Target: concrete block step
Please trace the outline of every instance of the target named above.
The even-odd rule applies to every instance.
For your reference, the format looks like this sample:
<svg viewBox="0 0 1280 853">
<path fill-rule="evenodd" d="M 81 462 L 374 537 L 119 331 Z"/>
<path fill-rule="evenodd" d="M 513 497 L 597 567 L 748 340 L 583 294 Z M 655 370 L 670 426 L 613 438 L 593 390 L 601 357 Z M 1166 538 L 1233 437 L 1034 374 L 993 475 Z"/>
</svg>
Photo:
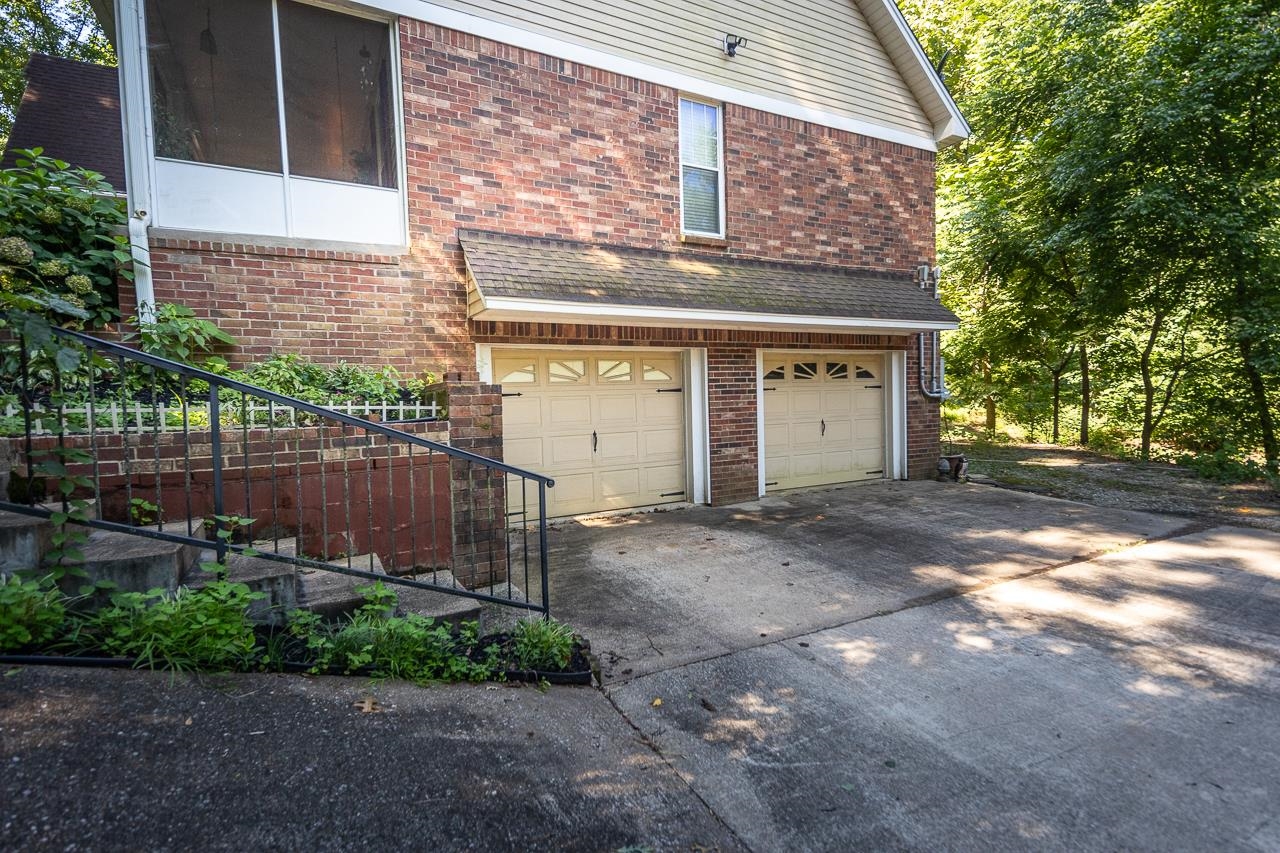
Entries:
<svg viewBox="0 0 1280 853">
<path fill-rule="evenodd" d="M 299 607 L 297 567 L 287 563 L 232 552 L 227 559 L 227 580 L 247 585 L 251 591 L 265 594 L 265 598 L 256 601 L 250 606 L 249 617 L 257 623 L 278 625 L 284 623 L 287 612 Z M 204 564 L 216 563 L 217 555 L 213 549 L 204 549 L 195 564 L 184 574 L 183 583 L 192 588 L 200 588 L 213 579 L 214 574 L 203 569 Z"/>
<path fill-rule="evenodd" d="M 80 548 L 84 555 L 84 561 L 79 566 L 88 577 L 88 582 L 109 581 L 116 585 L 116 591 L 142 592 L 158 588 L 171 592 L 176 589 L 188 569 L 198 557 L 200 550 L 197 546 L 175 543 L 114 531 L 90 530 L 88 540 Z M 63 586 L 73 594 L 86 582 L 84 578 L 68 577 Z"/>
<path fill-rule="evenodd" d="M 357 591 L 358 587 L 366 586 L 374 581 L 319 569 L 298 568 L 298 602 L 300 607 L 318 613 L 327 618 L 340 618 L 352 613 L 365 603 L 364 597 Z M 335 566 L 385 574 L 380 559 L 375 555 L 352 556 L 349 566 L 346 558 L 330 561 Z"/>
<path fill-rule="evenodd" d="M 53 526 L 45 519 L 9 512 L 0 512 L 0 576 L 19 571 L 33 570 L 39 568 L 45 555 L 52 546 Z"/>
<path fill-rule="evenodd" d="M 400 586 L 391 586 L 398 593 L 398 604 L 396 615 L 402 616 L 411 613 L 453 623 L 478 620 L 485 604 L 477 600 L 445 593 Z M 416 575 L 417 579 L 451 589 L 466 589 L 448 570 L 432 574 Z"/>
<path fill-rule="evenodd" d="M 0 511 L 0 575 L 39 568 L 52 545 L 53 524 L 48 519 L 17 513 Z M 89 518 L 97 518 L 97 501 L 88 501 L 86 509 Z M 46 503 L 39 506 L 52 512 L 61 511 L 61 503 Z"/>
</svg>

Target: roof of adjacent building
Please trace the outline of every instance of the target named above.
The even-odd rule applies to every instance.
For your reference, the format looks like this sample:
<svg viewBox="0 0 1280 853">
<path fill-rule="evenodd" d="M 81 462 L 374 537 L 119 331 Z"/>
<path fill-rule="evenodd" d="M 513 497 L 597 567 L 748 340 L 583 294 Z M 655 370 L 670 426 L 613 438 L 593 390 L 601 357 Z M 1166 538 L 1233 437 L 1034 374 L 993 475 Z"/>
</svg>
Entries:
<svg viewBox="0 0 1280 853">
<path fill-rule="evenodd" d="M 740 258 L 689 252 L 669 252 L 463 229 L 459 234 L 471 278 L 481 300 L 512 299 L 582 304 L 586 311 L 593 306 L 634 306 L 776 315 L 955 324 L 956 316 L 906 274 Z"/>
<path fill-rule="evenodd" d="M 124 161 L 117 68 L 38 54 L 32 55 L 26 68 L 26 87 L 0 165 L 6 168 L 13 166 L 17 149 L 43 148 L 45 155 L 66 161 L 73 166 L 100 172 L 116 191 L 125 191 Z"/>
</svg>

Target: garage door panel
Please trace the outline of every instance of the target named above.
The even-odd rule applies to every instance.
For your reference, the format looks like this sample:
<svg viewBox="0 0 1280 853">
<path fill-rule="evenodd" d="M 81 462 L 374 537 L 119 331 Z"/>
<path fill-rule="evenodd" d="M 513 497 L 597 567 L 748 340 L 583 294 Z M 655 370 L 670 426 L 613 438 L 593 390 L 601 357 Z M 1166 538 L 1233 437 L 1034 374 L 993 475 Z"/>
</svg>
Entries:
<svg viewBox="0 0 1280 853">
<path fill-rule="evenodd" d="M 883 448 L 885 431 L 883 421 L 861 421 L 857 423 L 855 433 L 854 446 L 861 449 Z"/>
<path fill-rule="evenodd" d="M 503 404 L 503 418 L 504 428 L 515 427 L 518 432 L 520 427 L 539 428 L 542 423 L 542 401 L 535 396 L 525 396 L 508 398 Z"/>
<path fill-rule="evenodd" d="M 644 493 L 660 495 L 681 491 L 685 488 L 685 474 L 683 465 L 679 464 L 665 465 L 651 465 L 640 470 L 642 486 Z"/>
<path fill-rule="evenodd" d="M 540 438 L 526 438 L 522 439 L 504 439 L 503 445 L 504 453 L 504 461 L 511 465 L 528 469 L 536 469 L 542 467 L 544 463 L 544 441 Z"/>
<path fill-rule="evenodd" d="M 639 470 L 635 468 L 629 468 L 621 470 L 600 472 L 597 476 L 599 485 L 599 496 L 607 500 L 617 498 L 639 496 L 641 491 Z"/>
<path fill-rule="evenodd" d="M 638 413 L 637 399 L 635 392 L 624 395 L 611 394 L 598 396 L 597 401 L 599 415 L 598 424 L 620 423 L 632 424 L 636 422 Z"/>
<path fill-rule="evenodd" d="M 841 450 L 839 451 L 824 452 L 822 458 L 822 474 L 827 475 L 841 475 L 855 473 L 855 454 L 853 450 Z"/>
<path fill-rule="evenodd" d="M 822 394 L 815 390 L 793 390 L 788 395 L 789 399 L 788 414 L 793 417 L 810 415 L 816 417 L 822 412 Z"/>
<path fill-rule="evenodd" d="M 854 413 L 858 416 L 879 416 L 883 411 L 884 399 L 882 389 L 865 389 L 857 392 L 854 396 Z"/>
<path fill-rule="evenodd" d="M 815 421 L 813 422 L 798 422 L 790 424 L 790 444 L 793 450 L 820 446 L 822 438 L 821 425 Z"/>
<path fill-rule="evenodd" d="M 793 454 L 790 458 L 790 467 L 789 476 L 797 478 L 802 478 L 822 474 L 822 456 L 821 452 Z"/>
<path fill-rule="evenodd" d="M 549 450 L 547 463 L 555 469 L 562 469 L 591 464 L 593 455 L 590 436 L 572 435 L 574 436 L 553 436 L 546 439 Z"/>
<path fill-rule="evenodd" d="M 655 390 L 648 389 L 640 392 L 641 413 L 646 424 L 657 423 L 683 423 L 684 415 L 684 405 L 683 394 L 677 393 L 660 393 Z"/>
<path fill-rule="evenodd" d="M 589 472 L 583 473 L 563 475 L 556 478 L 555 485 L 548 493 L 553 496 L 554 503 L 558 505 L 576 504 L 585 502 L 589 504 L 595 498 L 595 476 Z"/>
<path fill-rule="evenodd" d="M 554 396 L 547 400 L 548 412 L 547 424 L 553 429 L 571 428 L 579 429 L 584 425 L 592 424 L 592 415 L 591 398 L 587 395 L 576 395 L 574 396 Z"/>
<path fill-rule="evenodd" d="M 667 460 L 677 460 L 683 457 L 684 443 L 683 431 L 675 429 L 647 430 L 642 433 L 642 444 L 641 451 L 645 459 L 651 462 Z"/>
<path fill-rule="evenodd" d="M 608 466 L 637 461 L 638 457 L 639 437 L 635 430 L 625 432 L 599 432 L 595 457 L 595 464 Z"/>
<path fill-rule="evenodd" d="M 765 423 L 765 440 L 766 454 L 771 455 L 775 450 L 784 453 L 789 446 L 790 426 L 786 421 L 779 422 Z"/>
<path fill-rule="evenodd" d="M 854 433 L 854 425 L 852 420 L 826 420 L 826 431 L 823 437 L 823 443 L 829 445 L 833 444 L 846 445 L 852 445 Z"/>
</svg>

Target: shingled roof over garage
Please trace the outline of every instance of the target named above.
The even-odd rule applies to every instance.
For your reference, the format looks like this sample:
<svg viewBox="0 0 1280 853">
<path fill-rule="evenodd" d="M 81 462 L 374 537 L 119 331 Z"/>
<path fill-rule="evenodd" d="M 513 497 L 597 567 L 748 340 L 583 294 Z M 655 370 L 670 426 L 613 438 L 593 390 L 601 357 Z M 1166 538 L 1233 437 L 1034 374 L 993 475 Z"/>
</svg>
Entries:
<svg viewBox="0 0 1280 853">
<path fill-rule="evenodd" d="M 579 313 L 597 323 L 611 317 L 630 322 L 670 320 L 709 326 L 755 325 L 776 326 L 793 325 L 904 331 L 955 328 L 958 318 L 905 274 L 746 259 L 691 252 L 669 252 L 468 230 L 458 233 L 470 274 L 471 315 L 483 319 L 517 319 L 515 315 L 568 315 Z"/>
</svg>

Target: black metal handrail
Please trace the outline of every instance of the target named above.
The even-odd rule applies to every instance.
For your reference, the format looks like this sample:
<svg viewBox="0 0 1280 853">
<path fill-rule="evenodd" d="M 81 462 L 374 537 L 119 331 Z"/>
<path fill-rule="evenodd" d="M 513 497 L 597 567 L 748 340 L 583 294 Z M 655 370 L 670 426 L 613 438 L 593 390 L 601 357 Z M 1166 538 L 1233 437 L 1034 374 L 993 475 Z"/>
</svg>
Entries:
<svg viewBox="0 0 1280 853">
<path fill-rule="evenodd" d="M 108 433 L 120 436 L 123 497 L 132 507 L 135 475 L 129 461 L 149 435 L 154 444 L 154 493 L 157 509 L 166 490 L 162 482 L 162 435 L 180 434 L 187 513 L 186 533 L 166 529 L 163 514 L 155 525 L 98 518 L 76 520 L 90 527 L 216 550 L 222 562 L 228 552 L 249 553 L 264 559 L 549 614 L 546 489 L 555 486 L 552 478 L 384 424 L 360 418 L 72 330 L 53 329 L 59 337 L 114 362 L 117 377 L 106 384 L 111 395 L 127 395 L 130 365 L 142 365 L 151 382 L 149 406 L 177 381 L 182 414 L 180 433 L 162 431 L 159 414 L 153 417 L 152 430 L 131 430 L 127 419 L 119 433 L 99 430 L 93 410 L 101 382 L 90 357 L 82 380 L 88 391 L 86 436 L 89 442 L 94 500 L 103 499 L 100 453 Z M 253 520 L 246 543 L 197 537 L 192 525 L 192 421 L 187 417 L 191 383 L 206 383 L 198 399 L 207 406 L 208 422 L 195 430 L 209 433 L 213 517 L 225 517 L 229 506 L 226 482 L 229 452 L 223 447 L 228 428 L 241 442 L 244 517 L 252 518 L 254 484 L 269 481 L 273 548 L 253 540 Z M 303 554 L 303 439 L 298 435 L 277 440 L 277 431 L 317 428 L 315 455 L 318 465 L 322 557 L 327 557 L 332 536 L 351 544 L 367 531 L 369 570 L 356 567 L 348 547 L 345 565 Z M 38 457 L 31 426 L 35 407 L 27 342 L 19 336 L 20 400 L 28 475 L 35 470 Z M 290 506 L 289 497 L 281 501 L 280 457 L 293 453 L 295 550 L 281 549 L 280 508 Z M 397 459 L 408 472 L 408 528 L 413 540 L 407 567 L 398 564 L 404 549 L 395 542 L 400 508 L 395 493 Z M 235 396 L 247 411 L 249 398 L 267 402 L 268 419 L 264 427 L 243 416 L 240 424 L 223 425 L 224 416 L 234 419 Z M 0 509 L 50 518 L 55 511 L 39 502 L 35 489 L 28 489 L 25 502 L 0 499 Z M 428 499 L 431 581 L 419 563 L 417 532 L 429 533 L 416 503 Z M 377 493 L 392 520 L 374 519 L 374 471 L 384 459 L 386 494 Z M 275 408 L 310 415 L 317 423 L 304 427 L 275 425 Z M 491 581 L 460 589 L 453 574 L 461 549 L 470 560 L 470 580 Z M 436 453 L 447 460 L 448 489 L 445 518 L 441 520 Z M 392 568 L 408 568 L 413 576 L 376 572 L 376 540 L 389 552 Z M 415 482 L 415 448 L 426 451 L 427 489 Z M 353 508 L 352 471 L 365 477 L 363 493 L 367 507 Z M 58 400 L 57 446 L 64 448 L 70 435 Z M 449 581 L 440 583 L 439 554 L 446 549 L 452 561 Z M 267 460 L 262 462 L 250 430 L 266 431 Z M 346 525 L 331 531 L 328 520 L 334 505 L 341 505 Z M 367 509 L 368 531 L 352 527 L 352 509 Z M 330 475 L 325 429 L 341 428 L 339 438 L 330 438 L 328 452 L 339 459 Z M 330 479 L 341 479 L 342 500 L 328 500 Z M 516 563 L 523 567 L 524 587 L 519 589 L 511 580 Z M 537 489 L 535 516 L 526 487 L 531 485 Z M 448 548 L 442 550 L 441 524 L 449 529 Z M 535 602 L 528 587 L 535 577 L 540 589 Z M 536 521 L 537 542 L 529 543 L 530 524 Z M 58 373 L 53 381 L 61 388 L 71 379 Z M 255 468 L 269 470 L 269 477 L 253 476 Z"/>
</svg>

